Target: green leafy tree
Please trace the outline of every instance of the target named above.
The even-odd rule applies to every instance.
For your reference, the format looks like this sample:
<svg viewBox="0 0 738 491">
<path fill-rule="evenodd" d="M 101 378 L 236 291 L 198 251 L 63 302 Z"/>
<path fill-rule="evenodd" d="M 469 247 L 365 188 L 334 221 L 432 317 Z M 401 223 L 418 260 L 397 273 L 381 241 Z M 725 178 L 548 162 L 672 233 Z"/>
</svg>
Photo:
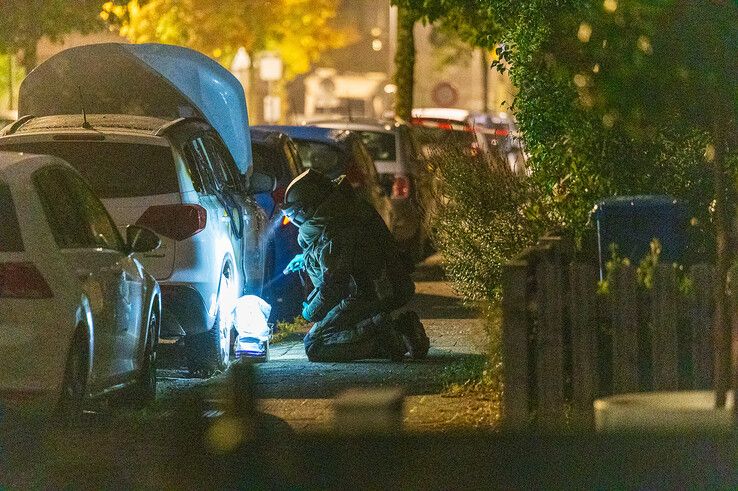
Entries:
<svg viewBox="0 0 738 491">
<path fill-rule="evenodd" d="M 131 0 L 122 3 L 106 2 L 101 9 L 103 18 L 120 29 L 122 35 L 134 43 L 157 42 L 186 46 L 200 51 L 228 64 L 239 48 L 244 47 L 250 54 L 263 50 L 271 50 L 279 52 L 285 64 L 285 76 L 288 80 L 309 70 L 313 62 L 317 61 L 324 51 L 344 46 L 351 38 L 352 32 L 331 26 L 340 0 L 224 0 L 216 2 L 208 2 L 197 0 Z"/>
<path fill-rule="evenodd" d="M 71 32 L 89 32 L 103 27 L 99 17 L 100 0 L 0 0 L 0 52 L 11 54 L 21 53 L 20 61 L 27 73 L 37 65 L 37 44 L 44 36 L 53 41 L 58 41 Z"/>
<path fill-rule="evenodd" d="M 447 18 L 459 23 L 470 38 L 483 46 L 498 42 L 496 69 L 507 70 L 519 91 L 513 105 L 529 152 L 533 178 L 544 192 L 540 202 L 563 226 L 583 234 L 592 205 L 603 196 L 662 192 L 686 200 L 705 241 L 696 255 L 716 258 L 720 278 L 724 281 L 732 250 L 728 224 L 735 211 L 732 202 L 735 187 L 736 107 L 738 100 L 738 22 L 736 2 L 726 0 L 524 0 L 400 0 L 420 10 L 430 20 Z M 729 380 L 730 366 L 725 290 L 719 287 L 716 299 L 719 334 L 717 369 L 718 404 L 722 403 Z"/>
<path fill-rule="evenodd" d="M 562 51 L 554 63 L 572 76 L 582 105 L 598 116 L 606 127 L 619 126 L 636 140 L 653 138 L 665 126 L 679 126 L 708 134 L 704 159 L 696 159 L 704 166 L 713 165 L 713 203 L 716 238 L 716 265 L 721 287 L 716 289 L 716 377 L 717 403 L 721 408 L 725 403 L 725 394 L 730 385 L 738 385 L 738 378 L 731 382 L 730 337 L 730 312 L 726 295 L 726 277 L 733 258 L 731 223 L 736 211 L 732 197 L 736 176 L 735 169 L 728 164 L 736 150 L 738 110 L 738 4 L 720 0 L 679 0 L 658 2 L 639 0 L 606 0 L 602 6 L 584 11 L 575 36 L 562 36 L 558 41 Z"/>
</svg>

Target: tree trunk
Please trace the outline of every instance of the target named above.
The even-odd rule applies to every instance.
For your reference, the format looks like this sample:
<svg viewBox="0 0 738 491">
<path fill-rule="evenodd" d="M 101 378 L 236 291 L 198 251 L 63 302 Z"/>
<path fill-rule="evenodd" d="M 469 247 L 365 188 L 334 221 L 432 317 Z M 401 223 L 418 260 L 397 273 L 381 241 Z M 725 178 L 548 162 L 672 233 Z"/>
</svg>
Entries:
<svg viewBox="0 0 738 491">
<path fill-rule="evenodd" d="M 489 89 L 489 79 L 490 63 L 487 51 L 485 48 L 480 48 L 481 61 L 482 95 L 482 111 L 486 113 L 490 112 Z"/>
<path fill-rule="evenodd" d="M 397 50 L 395 56 L 395 82 L 396 88 L 395 117 L 405 121 L 410 121 L 413 104 L 414 74 L 415 56 L 416 55 L 413 31 L 416 19 L 411 11 L 403 7 L 398 7 L 397 36 Z"/>
<path fill-rule="evenodd" d="M 727 390 L 734 384 L 731 366 L 731 317 L 732 313 L 726 291 L 728 273 L 732 260 L 732 252 L 730 246 L 730 220 L 726 192 L 726 171 L 724 163 L 724 140 L 723 121 L 718 121 L 713 126 L 712 138 L 715 149 L 713 161 L 715 193 L 716 245 L 716 275 L 714 331 L 715 341 L 715 377 L 714 384 L 716 396 L 716 407 L 721 408 L 725 407 Z"/>
</svg>

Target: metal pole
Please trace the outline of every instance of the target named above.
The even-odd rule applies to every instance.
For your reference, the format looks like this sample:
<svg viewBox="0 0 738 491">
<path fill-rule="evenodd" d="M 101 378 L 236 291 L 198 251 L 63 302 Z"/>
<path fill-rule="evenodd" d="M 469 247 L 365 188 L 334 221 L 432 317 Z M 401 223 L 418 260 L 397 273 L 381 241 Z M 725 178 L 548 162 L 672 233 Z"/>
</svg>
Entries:
<svg viewBox="0 0 738 491">
<path fill-rule="evenodd" d="M 9 111 L 14 109 L 14 95 L 13 72 L 13 58 L 12 54 L 8 54 L 8 88 L 9 90 L 8 107 Z"/>
</svg>

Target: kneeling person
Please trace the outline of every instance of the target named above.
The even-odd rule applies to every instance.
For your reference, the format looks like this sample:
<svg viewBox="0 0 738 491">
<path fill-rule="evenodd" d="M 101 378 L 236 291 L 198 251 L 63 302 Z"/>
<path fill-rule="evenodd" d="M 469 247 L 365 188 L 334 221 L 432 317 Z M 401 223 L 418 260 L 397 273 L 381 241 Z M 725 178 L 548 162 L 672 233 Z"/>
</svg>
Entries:
<svg viewBox="0 0 738 491">
<path fill-rule="evenodd" d="M 426 357 L 429 347 L 429 341 L 418 315 L 411 311 L 394 316 L 393 311 L 406 305 L 414 294 L 415 287 L 410 275 L 413 266 L 404 261 L 395 241 L 376 210 L 356 195 L 344 177 L 334 181 L 313 170 L 308 170 L 293 180 L 286 191 L 282 207 L 284 213 L 299 229 L 298 241 L 304 253 L 295 257 L 285 272 L 304 269 L 310 277 L 315 288 L 304 305 L 303 317 L 314 324 L 304 341 L 307 356 L 312 361 L 347 361 L 370 358 L 401 360 L 406 353 L 417 359 Z"/>
</svg>

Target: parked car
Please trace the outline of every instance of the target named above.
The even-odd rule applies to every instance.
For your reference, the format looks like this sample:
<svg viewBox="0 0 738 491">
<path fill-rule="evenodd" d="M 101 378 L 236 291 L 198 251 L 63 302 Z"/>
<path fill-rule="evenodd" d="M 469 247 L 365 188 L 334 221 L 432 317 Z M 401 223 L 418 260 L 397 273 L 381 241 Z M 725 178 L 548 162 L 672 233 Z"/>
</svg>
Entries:
<svg viewBox="0 0 738 491">
<path fill-rule="evenodd" d="M 297 274 L 284 275 L 283 270 L 295 255 L 302 252 L 297 242 L 297 229 L 280 211 L 279 206 L 289 183 L 303 171 L 300 156 L 294 143 L 285 133 L 261 128 L 251 128 L 251 136 L 254 171 L 273 176 L 277 179 L 274 192 L 256 194 L 256 200 L 268 216 L 270 234 L 268 239 L 267 266 L 268 287 L 265 296 L 272 306 L 272 320 L 291 320 L 300 314 L 305 296 L 305 286 Z"/>
<path fill-rule="evenodd" d="M 412 127 L 412 133 L 418 147 L 418 153 L 426 160 L 432 160 L 444 155 L 450 151 L 455 152 L 459 152 L 469 157 L 478 157 L 481 155 L 478 143 L 478 135 L 474 132 L 462 130 L 444 129 L 422 125 Z"/>
<path fill-rule="evenodd" d="M 127 226 L 125 241 L 101 202 L 84 179 L 63 160 L 49 156 L 0 152 L 0 400 L 11 407 L 32 399 L 54 402 L 65 418 L 78 417 L 90 399 L 125 390 L 127 396 L 141 403 L 152 401 L 156 394 L 156 352 L 161 316 L 161 292 L 155 280 L 135 257 L 133 253 L 156 253 L 160 240 L 151 230 L 135 225 Z"/>
<path fill-rule="evenodd" d="M 152 229 L 162 236 L 162 247 L 140 257 L 145 266 L 161 284 L 163 311 L 161 335 L 164 341 L 183 342 L 189 370 L 207 375 L 227 364 L 233 345 L 233 304 L 243 294 L 261 295 L 264 282 L 264 247 L 265 217 L 253 197 L 258 192 L 272 190 L 274 181 L 255 174 L 249 177 L 251 147 L 248 132 L 242 130 L 246 112 L 242 87 L 232 75 L 212 60 L 186 49 L 172 46 L 100 44 L 68 49 L 38 66 L 23 82 L 19 96 L 20 112 L 25 115 L 0 136 L 0 149 L 56 155 L 66 160 L 90 182 L 94 191 L 101 197 L 119 226 L 132 222 Z M 207 78 L 218 92 L 211 93 L 201 87 L 198 80 Z M 95 98 L 81 98 L 82 87 L 94 87 Z M 83 101 L 90 115 L 75 112 Z M 231 123 L 238 120 L 240 131 Z M 73 86 L 80 90 L 64 90 Z"/>
<path fill-rule="evenodd" d="M 518 173 L 526 173 L 526 157 L 514 119 L 506 113 L 489 114 L 454 108 L 415 108 L 412 112 L 412 124 L 417 127 L 438 129 L 445 131 L 466 132 L 470 134 L 470 154 L 474 156 L 481 152 L 498 157 L 509 166 L 512 171 Z M 464 139 L 460 133 L 456 140 Z"/>
<path fill-rule="evenodd" d="M 374 120 L 335 119 L 310 123 L 320 127 L 349 130 L 358 134 L 362 139 L 373 159 L 384 194 L 390 196 L 391 200 L 389 227 L 391 231 L 403 250 L 416 260 L 421 260 L 424 256 L 427 240 L 423 209 L 418 190 L 422 163 L 408 125 L 402 123 Z"/>
<path fill-rule="evenodd" d="M 344 175 L 358 193 L 375 207 L 389 227 L 391 206 L 389 196 L 384 193 L 380 185 L 379 177 L 370 154 L 359 135 L 353 133 L 349 131 L 309 126 L 256 126 L 260 128 L 285 133 L 295 142 L 300 156 L 303 171 L 310 168 L 320 171 L 331 178 L 335 178 Z"/>
</svg>

